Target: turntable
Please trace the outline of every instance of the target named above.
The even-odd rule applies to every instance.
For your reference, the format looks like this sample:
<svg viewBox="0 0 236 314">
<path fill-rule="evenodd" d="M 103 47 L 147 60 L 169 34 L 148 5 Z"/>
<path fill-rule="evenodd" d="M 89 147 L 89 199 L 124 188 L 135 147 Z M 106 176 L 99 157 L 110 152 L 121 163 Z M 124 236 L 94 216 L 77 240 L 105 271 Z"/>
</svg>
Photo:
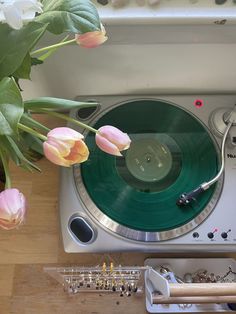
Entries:
<svg viewBox="0 0 236 314">
<path fill-rule="evenodd" d="M 132 140 L 131 148 L 123 153 L 123 157 L 115 157 L 107 154 L 98 149 L 95 144 L 94 135 L 89 132 L 79 129 L 84 134 L 91 153 L 88 162 L 67 169 L 61 168 L 60 207 L 61 225 L 65 252 L 139 251 L 146 252 L 203 251 L 236 251 L 236 230 L 234 221 L 236 214 L 235 198 L 236 169 L 236 127 L 228 114 L 234 109 L 236 95 L 201 95 L 195 96 L 187 95 L 179 96 L 111 96 L 81 97 L 77 99 L 99 103 L 95 108 L 73 110 L 70 115 L 97 128 L 103 125 L 113 125 L 129 134 Z"/>
</svg>

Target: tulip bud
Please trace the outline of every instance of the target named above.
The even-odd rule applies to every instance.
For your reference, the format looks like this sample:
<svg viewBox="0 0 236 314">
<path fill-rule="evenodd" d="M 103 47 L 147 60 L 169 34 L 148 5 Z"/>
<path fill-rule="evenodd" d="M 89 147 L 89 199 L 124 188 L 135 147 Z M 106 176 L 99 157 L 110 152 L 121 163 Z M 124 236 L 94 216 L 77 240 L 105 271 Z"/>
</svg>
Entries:
<svg viewBox="0 0 236 314">
<path fill-rule="evenodd" d="M 47 159 L 53 163 L 62 166 L 68 167 L 72 165 L 77 163 L 81 163 L 87 160 L 89 155 L 89 151 L 84 141 L 83 142 L 84 136 L 76 131 L 67 127 L 60 127 L 52 130 L 47 134 L 47 140 L 43 144 L 44 153 Z"/>
<path fill-rule="evenodd" d="M 131 141 L 129 137 L 126 133 L 124 133 L 117 128 L 112 126 L 107 125 L 102 127 L 98 129 L 98 133 L 96 134 L 95 139 L 97 145 L 100 149 L 109 154 L 118 156 L 122 156 L 120 152 L 129 148 Z"/>
<path fill-rule="evenodd" d="M 101 30 L 97 31 L 94 31 L 81 34 L 76 34 L 75 37 L 77 43 L 81 46 L 87 48 L 94 48 L 104 43 L 108 38 L 106 35 L 106 33 L 105 29 L 102 24 L 101 26 Z"/>
<path fill-rule="evenodd" d="M 19 226 L 24 221 L 26 210 L 26 200 L 23 194 L 18 191 L 20 190 L 12 188 L 4 190 L 0 194 L 0 226 L 4 229 L 9 230 Z"/>
</svg>

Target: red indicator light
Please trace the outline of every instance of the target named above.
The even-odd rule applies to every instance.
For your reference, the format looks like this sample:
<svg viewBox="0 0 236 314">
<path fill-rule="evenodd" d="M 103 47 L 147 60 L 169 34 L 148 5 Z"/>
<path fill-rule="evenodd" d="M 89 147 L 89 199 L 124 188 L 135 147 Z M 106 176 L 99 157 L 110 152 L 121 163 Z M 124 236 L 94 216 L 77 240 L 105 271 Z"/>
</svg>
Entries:
<svg viewBox="0 0 236 314">
<path fill-rule="evenodd" d="M 194 102 L 194 106 L 198 108 L 201 108 L 204 104 L 203 100 L 201 99 L 196 99 Z"/>
</svg>

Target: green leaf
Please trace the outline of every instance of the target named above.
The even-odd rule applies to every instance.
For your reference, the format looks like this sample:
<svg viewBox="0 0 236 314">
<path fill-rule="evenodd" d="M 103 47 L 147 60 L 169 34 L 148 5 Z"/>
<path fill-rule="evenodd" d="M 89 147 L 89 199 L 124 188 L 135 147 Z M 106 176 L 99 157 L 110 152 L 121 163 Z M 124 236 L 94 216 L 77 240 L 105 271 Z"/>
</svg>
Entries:
<svg viewBox="0 0 236 314">
<path fill-rule="evenodd" d="M 19 145 L 20 145 L 22 150 L 22 144 L 21 146 L 19 142 L 20 141 L 15 140 L 12 138 L 8 136 L 0 136 L 0 143 L 6 153 L 13 161 L 16 165 L 31 172 L 35 170 L 40 171 L 40 169 L 24 156 L 22 152 L 19 147 Z"/>
<path fill-rule="evenodd" d="M 21 65 L 20 66 L 12 75 L 13 76 L 16 78 L 21 79 L 19 78 L 26 79 L 30 79 L 31 65 L 31 58 L 29 53 L 27 53 Z"/>
<path fill-rule="evenodd" d="M 51 130 L 45 126 L 32 118 L 28 113 L 24 113 L 21 118 L 20 122 L 25 125 L 33 129 L 35 129 L 39 131 L 48 133 Z"/>
<path fill-rule="evenodd" d="M 84 33 L 92 31 L 100 30 L 100 21 L 98 13 L 96 8 L 93 3 L 88 0 L 43 0 L 43 13 L 34 19 L 36 21 L 44 23 L 48 23 L 47 29 L 52 33 L 56 34 L 60 34 L 64 32 L 80 33 Z"/>
<path fill-rule="evenodd" d="M 9 168 L 8 159 L 8 154 L 7 154 L 4 146 L 0 145 L 0 151 L 1 165 L 3 166 L 1 170 L 4 170 L 5 176 L 5 189 L 11 188 L 11 181 Z"/>
<path fill-rule="evenodd" d="M 37 111 L 37 109 L 53 109 L 51 110 L 58 109 L 65 109 L 69 110 L 73 108 L 75 108 L 96 107 L 99 103 L 87 102 L 82 102 L 64 99 L 49 97 L 40 97 L 35 99 L 29 100 L 24 102 L 24 108 L 27 110 L 33 110 Z"/>
<path fill-rule="evenodd" d="M 7 149 L 11 157 L 14 153 L 16 155 L 19 161 L 19 166 L 23 167 L 25 169 L 29 169 L 27 170 L 32 171 L 35 170 L 40 171 L 40 168 L 39 168 L 24 156 L 24 155 L 19 147 L 20 145 L 22 148 L 22 143 L 12 138 L 13 137 L 6 136 L 7 145 Z M 24 147 L 23 148 L 24 150 Z"/>
<path fill-rule="evenodd" d="M 0 142 L 1 146 L 3 146 L 5 150 L 8 154 L 9 156 L 17 166 L 20 166 L 21 162 L 14 149 L 13 149 L 11 144 L 9 143 L 8 138 L 7 136 L 2 136 L 4 135 L 0 136 Z"/>
<path fill-rule="evenodd" d="M 31 66 L 39 65 L 43 63 L 43 61 L 37 58 L 33 57 L 30 56 L 30 53 L 27 53 L 20 67 L 11 75 L 18 79 L 30 79 Z"/>
<path fill-rule="evenodd" d="M 18 87 L 13 78 L 4 78 L 0 83 L 0 135 L 10 135 L 18 133 L 17 125 L 24 111 L 23 103 L 20 91 Z"/>
<path fill-rule="evenodd" d="M 11 28 L 6 24 L 0 23 L 0 36 L 1 40 L 0 59 L 0 80 L 5 77 L 13 74 L 22 64 L 27 54 L 35 45 L 44 33 L 47 27 L 47 25 L 35 22 L 30 22 L 19 30 L 15 30 Z"/>
<path fill-rule="evenodd" d="M 30 158 L 32 160 L 36 161 L 44 156 L 43 145 L 43 141 L 31 134 L 24 132 L 23 137 L 24 143 L 27 147 L 27 154 Z"/>
<path fill-rule="evenodd" d="M 34 66 L 38 65 L 43 64 L 43 61 L 41 59 L 33 57 L 31 57 L 31 65 Z"/>
</svg>

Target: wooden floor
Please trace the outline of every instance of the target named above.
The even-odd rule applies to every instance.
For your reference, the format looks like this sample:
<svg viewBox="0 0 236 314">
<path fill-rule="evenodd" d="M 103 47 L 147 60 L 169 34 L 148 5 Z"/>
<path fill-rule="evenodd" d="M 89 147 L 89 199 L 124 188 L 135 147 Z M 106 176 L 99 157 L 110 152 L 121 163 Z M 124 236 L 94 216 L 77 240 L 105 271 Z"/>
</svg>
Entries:
<svg viewBox="0 0 236 314">
<path fill-rule="evenodd" d="M 69 254 L 64 252 L 60 235 L 58 208 L 58 180 L 59 168 L 43 159 L 38 162 L 43 172 L 31 174 L 11 165 L 14 186 L 19 188 L 27 197 L 29 208 L 25 225 L 18 230 L 6 231 L 0 229 L 0 314 L 45 314 L 65 313 L 76 314 L 104 314 L 108 313 L 115 314 L 146 314 L 144 296 L 139 297 L 121 298 L 116 295 L 87 295 L 80 295 L 70 296 L 64 293 L 61 286 L 43 271 L 43 266 L 54 265 L 86 265 L 90 266 L 100 264 L 104 261 L 110 260 L 117 264 L 128 265 L 143 265 L 145 258 L 150 257 L 173 257 L 177 256 L 194 257 L 199 257 L 199 254 L 177 254 L 161 254 L 122 253 L 112 254 Z M 234 254 L 205 254 L 201 257 L 235 257 Z M 55 121 L 49 123 L 55 125 Z"/>
</svg>

